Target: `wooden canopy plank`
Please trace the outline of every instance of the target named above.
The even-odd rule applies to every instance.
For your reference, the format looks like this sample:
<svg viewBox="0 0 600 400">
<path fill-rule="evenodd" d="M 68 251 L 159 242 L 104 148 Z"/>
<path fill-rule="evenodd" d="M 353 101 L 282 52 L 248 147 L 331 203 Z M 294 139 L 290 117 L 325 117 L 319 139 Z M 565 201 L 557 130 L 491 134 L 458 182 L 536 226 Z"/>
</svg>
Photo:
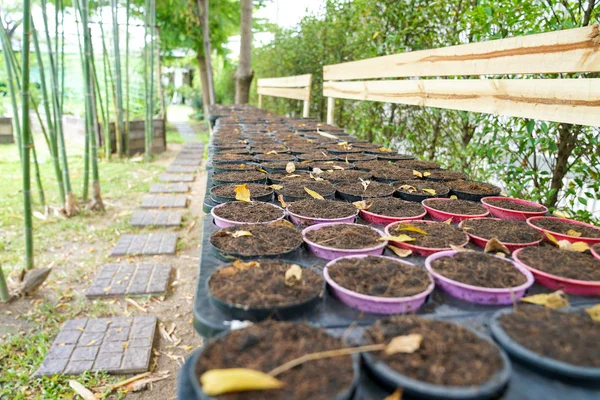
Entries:
<svg viewBox="0 0 600 400">
<path fill-rule="evenodd" d="M 580 72 L 600 72 L 600 24 L 587 27 L 481 42 L 435 49 L 403 53 L 338 64 L 323 66 L 324 81 L 335 80 L 369 79 L 416 76 L 452 76 L 555 73 Z"/>
<path fill-rule="evenodd" d="M 600 79 L 450 79 L 431 80 L 361 81 L 337 82 L 324 82 L 323 95 L 330 98 L 376 101 L 433 107 L 552 121 L 593 126 L 600 126 Z"/>
<path fill-rule="evenodd" d="M 286 87 L 306 87 L 311 85 L 312 81 L 312 74 L 307 74 L 303 75 L 275 78 L 266 78 L 258 79 L 257 83 L 258 87 L 277 87 L 281 88 Z"/>
<path fill-rule="evenodd" d="M 310 101 L 310 87 L 304 88 L 286 88 L 264 87 L 258 87 L 257 92 L 260 95 L 265 95 L 306 101 Z"/>
</svg>

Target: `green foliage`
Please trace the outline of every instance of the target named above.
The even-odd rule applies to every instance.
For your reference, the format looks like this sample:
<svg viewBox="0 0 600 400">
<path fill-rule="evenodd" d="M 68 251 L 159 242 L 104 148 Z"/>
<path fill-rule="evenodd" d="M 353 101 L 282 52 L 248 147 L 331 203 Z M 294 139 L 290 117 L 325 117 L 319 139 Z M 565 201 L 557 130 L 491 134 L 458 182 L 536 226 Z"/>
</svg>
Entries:
<svg viewBox="0 0 600 400">
<path fill-rule="evenodd" d="M 473 178 L 499 183 L 508 195 L 529 198 L 542 202 L 554 209 L 560 209 L 586 220 L 600 220 L 599 215 L 589 208 L 592 199 L 600 200 L 600 160 L 599 129 L 431 108 L 380 103 L 336 100 L 336 123 L 362 137 L 412 153 L 423 159 L 436 159 L 446 167 L 465 171 Z M 322 13 L 307 16 L 293 29 L 273 29 L 274 41 L 254 51 L 253 64 L 256 77 L 273 77 L 313 73 L 311 116 L 325 120 L 326 102 L 322 95 L 322 69 L 325 65 L 391 54 L 563 29 L 600 21 L 600 6 L 588 11 L 588 1 L 571 1 L 558 2 L 509 0 L 500 2 L 488 0 L 450 0 L 443 2 L 426 0 L 382 1 L 357 0 L 350 2 L 342 0 L 327 0 Z M 263 97 L 263 107 L 282 114 L 301 116 L 301 105 L 298 101 Z M 599 74 L 569 74 L 573 76 L 595 77 Z M 251 99 L 256 102 L 256 89 L 254 85 Z"/>
</svg>

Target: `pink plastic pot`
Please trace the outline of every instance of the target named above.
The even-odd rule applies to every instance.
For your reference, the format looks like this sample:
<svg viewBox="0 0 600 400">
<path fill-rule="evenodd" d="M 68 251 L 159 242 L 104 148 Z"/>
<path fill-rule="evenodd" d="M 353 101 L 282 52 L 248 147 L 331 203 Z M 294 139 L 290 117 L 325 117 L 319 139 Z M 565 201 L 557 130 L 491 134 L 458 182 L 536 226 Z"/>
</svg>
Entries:
<svg viewBox="0 0 600 400">
<path fill-rule="evenodd" d="M 255 224 L 252 222 L 242 222 L 230 220 L 223 218 L 219 217 L 215 214 L 215 210 L 226 205 L 228 203 L 224 203 L 219 205 L 212 208 L 211 210 L 211 214 L 213 218 L 215 225 L 220 228 L 224 228 L 233 226 L 249 224 Z M 265 205 L 274 207 L 282 211 L 282 216 L 276 219 L 271 221 L 261 222 L 266 224 L 285 219 L 285 210 L 278 206 L 273 204 L 260 202 L 250 202 L 253 203 L 260 203 Z"/>
<path fill-rule="evenodd" d="M 535 202 L 515 198 L 511 198 L 499 196 L 490 196 L 482 199 L 481 202 L 489 211 L 492 216 L 503 219 L 519 220 L 526 221 L 529 217 L 545 215 L 548 211 L 547 207 L 544 206 Z M 523 205 L 541 207 L 541 211 L 532 211 L 528 212 L 522 211 L 511 210 L 488 204 L 487 200 L 504 200 Z"/>
<path fill-rule="evenodd" d="M 360 210 L 359 214 L 362 219 L 367 222 L 377 225 L 387 225 L 394 222 L 403 221 L 421 220 L 428 213 L 425 211 L 421 214 L 415 216 L 407 217 L 396 217 L 386 216 L 378 214 L 373 213 L 366 210 Z"/>
<path fill-rule="evenodd" d="M 523 249 L 514 252 L 512 256 L 516 264 L 530 271 L 535 278 L 535 281 L 541 285 L 554 290 L 562 290 L 567 293 L 584 296 L 600 296 L 600 281 L 584 281 L 566 278 L 544 272 L 536 269 L 523 262 L 518 256 Z"/>
<path fill-rule="evenodd" d="M 542 238 L 536 241 L 527 243 L 515 243 L 501 242 L 511 253 L 518 249 L 526 247 L 535 246 L 539 245 L 543 240 Z M 488 239 L 471 234 L 467 229 L 465 232 L 469 237 L 471 242 L 477 246 L 483 248 L 486 246 L 490 239 Z M 463 220 L 459 225 L 460 228 L 463 228 Z M 500 220 L 500 218 L 487 218 L 489 219 Z"/>
<path fill-rule="evenodd" d="M 383 241 L 379 244 L 373 247 L 358 249 L 337 249 L 320 245 L 311 241 L 306 238 L 306 233 L 313 230 L 317 230 L 326 226 L 339 224 L 341 223 L 323 223 L 310 226 L 304 229 L 301 234 L 311 253 L 320 258 L 331 260 L 342 257 L 354 255 L 381 255 L 384 251 L 388 243 L 387 241 Z M 375 231 L 382 237 L 383 233 L 375 228 L 369 227 Z"/>
<path fill-rule="evenodd" d="M 532 222 L 542 219 L 548 219 L 566 221 L 573 224 L 587 227 L 598 230 L 600 233 L 600 228 L 596 226 L 586 223 L 574 220 L 555 217 L 547 217 L 543 216 L 541 217 L 531 217 L 527 219 L 527 222 L 530 226 L 544 234 L 547 232 L 554 236 L 558 240 L 566 240 L 572 243 L 577 242 L 584 242 L 591 246 L 600 243 L 600 238 L 582 237 L 576 237 L 550 231 L 542 228 L 533 224 Z"/>
<path fill-rule="evenodd" d="M 348 217 L 333 219 L 313 218 L 302 216 L 298 214 L 291 212 L 288 209 L 287 212 L 290 218 L 291 222 L 298 226 L 309 226 L 317 224 L 330 223 L 353 223 L 358 213 L 358 210 L 352 215 Z"/>
<path fill-rule="evenodd" d="M 452 199 L 446 198 L 437 198 L 433 199 L 427 199 L 422 201 L 422 206 L 426 209 L 428 214 L 434 219 L 440 221 L 445 221 L 451 218 L 453 223 L 458 223 L 464 220 L 474 218 L 478 218 L 485 217 L 489 215 L 489 211 L 478 215 L 464 215 L 441 211 L 428 206 L 428 202 L 432 200 L 443 200 L 447 201 Z"/>
<path fill-rule="evenodd" d="M 511 288 L 488 288 L 475 286 L 462 283 L 448 278 L 434 271 L 431 264 L 435 260 L 444 257 L 453 257 L 458 251 L 451 250 L 437 253 L 428 257 L 425 261 L 425 267 L 434 278 L 436 286 L 454 297 L 473 303 L 493 305 L 504 305 L 511 304 L 522 297 L 527 289 L 534 283 L 534 277 L 528 269 L 508 259 L 496 257 L 504 261 L 509 262 L 525 276 L 527 280 L 524 284 Z"/>
<path fill-rule="evenodd" d="M 343 259 L 352 258 L 364 258 L 368 255 L 357 255 L 338 258 L 328 263 L 325 267 L 323 274 L 326 281 L 333 295 L 344 304 L 350 307 L 366 312 L 377 314 L 398 314 L 414 312 L 423 305 L 427 297 L 433 290 L 435 286 L 432 279 L 430 284 L 425 291 L 412 296 L 400 297 L 393 298 L 389 297 L 379 297 L 366 295 L 355 292 L 338 285 L 328 274 L 328 267 Z M 403 264 L 414 265 L 409 263 L 390 257 L 380 256 Z"/>
<path fill-rule="evenodd" d="M 592 255 L 596 258 L 600 260 L 600 245 L 594 245 L 596 246 L 592 246 L 590 250 Z"/>
<path fill-rule="evenodd" d="M 426 257 L 436 253 L 451 250 L 451 248 L 431 248 L 414 245 L 409 242 L 400 242 L 390 241 L 390 244 L 400 248 L 410 250 L 416 253 Z M 394 236 L 391 232 L 394 227 L 405 221 L 400 221 L 392 223 L 386 226 L 384 231 L 387 236 Z M 458 246 L 463 247 L 467 245 L 469 241 L 469 236 L 465 233 L 466 240 L 461 244 L 457 245 Z M 423 221 L 418 221 L 418 223 L 432 224 L 438 222 L 425 220 Z M 407 232 L 408 235 L 411 232 Z"/>
</svg>

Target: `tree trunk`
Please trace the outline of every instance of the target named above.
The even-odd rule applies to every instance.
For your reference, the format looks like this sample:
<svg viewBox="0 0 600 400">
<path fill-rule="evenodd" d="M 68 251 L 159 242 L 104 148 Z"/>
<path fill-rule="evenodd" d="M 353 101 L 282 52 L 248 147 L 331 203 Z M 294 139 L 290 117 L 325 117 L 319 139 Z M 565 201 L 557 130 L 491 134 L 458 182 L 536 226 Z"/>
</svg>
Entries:
<svg viewBox="0 0 600 400">
<path fill-rule="evenodd" d="M 236 89 L 235 104 L 247 104 L 249 100 L 249 93 L 251 84 L 254 74 L 251 67 L 252 33 L 252 0 L 241 0 L 241 25 L 240 29 L 241 33 L 240 44 L 240 56 L 238 68 L 236 75 Z"/>
<path fill-rule="evenodd" d="M 563 180 L 568 171 L 568 161 L 574 149 L 576 148 L 578 136 L 582 127 L 564 123 L 559 125 L 558 130 L 559 135 L 558 144 L 558 151 L 556 157 L 556 162 L 552 172 L 551 187 L 552 190 L 545 204 L 547 207 L 557 207 L 559 191 L 563 188 Z"/>
<path fill-rule="evenodd" d="M 214 84 L 212 64 L 211 56 L 212 54 L 210 36 L 209 11 L 209 0 L 197 0 L 197 3 L 200 15 L 201 26 L 203 34 L 203 47 L 206 70 L 206 77 L 208 89 L 208 95 L 209 105 L 215 104 L 215 99 Z"/>
<path fill-rule="evenodd" d="M 207 73 L 206 59 L 205 58 L 201 51 L 197 51 L 197 59 L 199 67 L 201 82 L 202 95 L 204 114 L 204 119 L 207 120 L 208 116 L 208 107 L 210 103 L 209 87 Z"/>
</svg>

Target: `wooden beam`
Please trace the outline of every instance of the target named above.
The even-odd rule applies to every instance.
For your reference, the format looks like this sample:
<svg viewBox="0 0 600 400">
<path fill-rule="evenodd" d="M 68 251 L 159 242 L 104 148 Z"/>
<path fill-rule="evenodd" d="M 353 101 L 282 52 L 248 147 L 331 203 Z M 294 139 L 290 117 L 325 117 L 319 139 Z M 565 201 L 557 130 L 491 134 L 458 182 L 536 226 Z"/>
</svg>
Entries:
<svg viewBox="0 0 600 400">
<path fill-rule="evenodd" d="M 262 107 L 262 96 L 260 93 L 258 96 L 258 108 L 261 109 Z"/>
<path fill-rule="evenodd" d="M 304 74 L 306 75 L 291 76 L 287 77 L 273 78 L 266 78 L 258 79 L 257 86 L 259 87 L 306 87 L 311 85 L 312 79 L 312 74 Z"/>
<path fill-rule="evenodd" d="M 308 118 L 310 113 L 310 101 L 308 100 L 304 100 L 303 103 L 303 118 Z"/>
<path fill-rule="evenodd" d="M 324 81 L 339 80 L 368 79 L 419 76 L 457 76 L 480 75 L 529 74 L 578 72 L 600 72 L 600 24 L 581 28 L 489 41 L 435 49 L 403 53 L 332 65 L 323 66 Z"/>
<path fill-rule="evenodd" d="M 327 119 L 326 121 L 328 125 L 333 125 L 334 123 L 334 118 L 335 98 L 333 97 L 328 97 L 327 100 Z M 325 95 L 325 86 L 324 88 L 324 97 Z"/>
<path fill-rule="evenodd" d="M 258 87 L 257 91 L 259 95 L 265 95 L 300 100 L 310 100 L 310 87 L 304 88 L 284 88 L 262 87 Z"/>
<path fill-rule="evenodd" d="M 327 122 L 332 123 L 333 113 L 331 105 L 334 98 L 375 101 L 424 106 L 536 119 L 567 123 L 595 126 L 600 126 L 600 79 L 506 79 L 502 80 L 480 79 L 439 79 L 433 80 L 360 81 L 344 82 L 324 82 L 323 96 L 329 97 Z"/>
</svg>

